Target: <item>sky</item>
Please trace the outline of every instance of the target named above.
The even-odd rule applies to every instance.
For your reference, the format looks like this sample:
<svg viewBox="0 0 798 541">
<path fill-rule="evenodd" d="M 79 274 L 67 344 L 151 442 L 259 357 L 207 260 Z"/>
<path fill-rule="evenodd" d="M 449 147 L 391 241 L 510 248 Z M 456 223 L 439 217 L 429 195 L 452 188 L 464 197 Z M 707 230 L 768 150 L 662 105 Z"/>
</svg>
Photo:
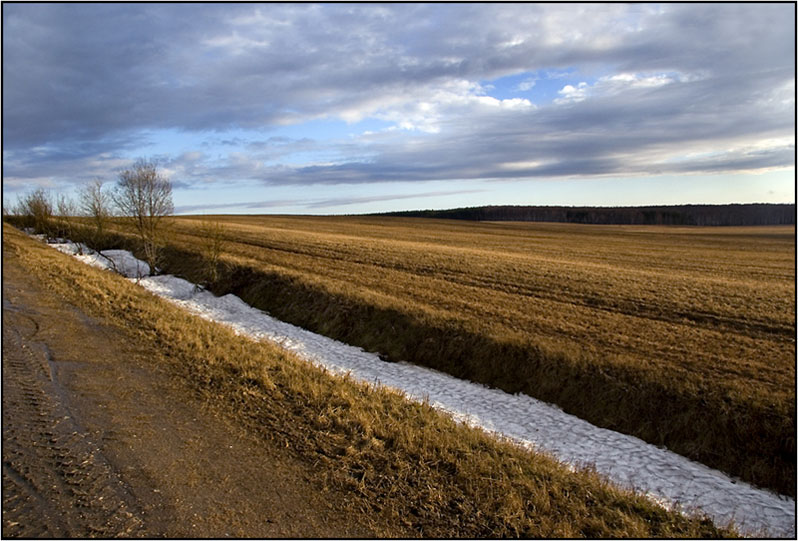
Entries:
<svg viewBox="0 0 798 541">
<path fill-rule="evenodd" d="M 71 196 L 83 185 L 100 178 L 111 188 L 121 172 L 139 158 L 153 160 L 171 181 L 177 214 L 350 214 L 499 204 L 593 206 L 711 203 L 795 203 L 795 4 L 173 4 L 3 4 L 3 205 L 36 188 Z"/>
</svg>

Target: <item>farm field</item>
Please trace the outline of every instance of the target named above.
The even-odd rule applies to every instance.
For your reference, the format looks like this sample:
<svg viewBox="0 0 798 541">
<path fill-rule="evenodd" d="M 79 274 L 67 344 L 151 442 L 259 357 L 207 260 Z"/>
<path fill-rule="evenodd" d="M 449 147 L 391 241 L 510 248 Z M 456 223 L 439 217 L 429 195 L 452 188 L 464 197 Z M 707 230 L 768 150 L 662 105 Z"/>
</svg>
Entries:
<svg viewBox="0 0 798 541">
<path fill-rule="evenodd" d="M 32 335 L 31 340 L 58 337 L 51 363 L 63 364 L 66 349 L 88 347 L 84 338 L 102 326 L 106 353 L 85 360 L 106 365 L 104 370 L 88 370 L 77 383 L 106 394 L 113 405 L 113 393 L 120 393 L 128 408 L 143 408 L 137 403 L 147 392 L 130 393 L 125 386 L 142 383 L 133 377 L 121 381 L 116 372 L 131 372 L 155 386 L 186 389 L 193 401 L 202 402 L 187 418 L 195 424 L 222 416 L 248 435 L 228 440 L 238 453 L 246 441 L 261 439 L 264 449 L 280 449 L 301 468 L 299 483 L 312 484 L 325 499 L 342 498 L 340 512 L 353 521 L 349 527 L 367 527 L 381 536 L 420 537 L 714 537 L 738 535 L 734 529 L 717 529 L 709 520 L 665 510 L 644 497 L 613 486 L 590 470 L 573 471 L 549 457 L 499 440 L 457 422 L 426 404 L 409 402 L 397 392 L 328 373 L 271 344 L 244 339 L 222 325 L 198 319 L 118 275 L 92 268 L 8 228 L 3 228 L 4 269 L 12 271 L 3 288 L 13 292 L 8 307 L 42 318 L 54 310 L 74 315 L 71 329 Z M 230 514 L 209 512 L 211 516 L 171 525 L 192 532 L 224 531 L 230 519 L 275 515 L 275 507 L 258 508 L 262 500 L 252 495 L 241 502 L 243 508 L 230 507 Z M 225 489 L 246 490 L 251 481 L 238 484 L 242 467 L 248 467 L 259 482 L 273 464 L 252 464 L 246 456 L 223 482 Z M 209 483 L 219 466 L 214 460 L 212 468 L 198 468 L 187 487 Z M 150 533 L 165 525 L 143 514 L 136 533 Z M 120 435 L 115 431 L 113 436 L 97 438 L 98 454 L 106 453 Z M 286 518 L 268 522 L 272 532 L 295 526 Z M 19 428 L 20 418 L 4 425 L 4 438 Z M 33 300 L 47 290 L 49 313 Z M 147 350 L 134 363 L 127 355 L 133 347 Z M 142 465 L 149 468 L 164 464 L 160 456 Z M 174 410 L 163 418 L 162 423 L 177 423 Z M 4 534 L 20 524 L 4 519 Z M 95 503 L 98 495 L 89 489 L 84 495 Z M 110 370 L 114 385 L 101 385 Z M 233 520 L 235 528 L 247 527 L 246 521 Z M 128 502 L 135 508 L 143 502 L 137 497 Z M 10 388 L 20 378 L 3 379 Z M 24 324 L 14 336 L 26 337 Z M 112 405 L 108 412 L 125 416 Z M 253 530 L 244 530 L 238 535 L 251 536 Z M 176 453 L 167 446 L 161 454 Z M 156 438 L 163 427 L 155 426 Z M 114 425 L 105 428 L 125 431 Z M 27 511 L 16 506 L 14 513 Z"/>
<path fill-rule="evenodd" d="M 220 216 L 176 218 L 170 228 L 166 269 L 199 282 L 207 265 L 201 261 L 201 221 L 214 220 L 223 224 L 225 266 L 211 289 L 218 293 L 232 292 L 276 317 L 381 354 L 388 359 L 425 365 L 468 379 L 549 401 L 595 424 L 632 434 L 781 493 L 795 495 L 795 266 L 794 227 L 724 228 L 688 228 L 525 223 L 479 223 L 397 218 Z"/>
</svg>

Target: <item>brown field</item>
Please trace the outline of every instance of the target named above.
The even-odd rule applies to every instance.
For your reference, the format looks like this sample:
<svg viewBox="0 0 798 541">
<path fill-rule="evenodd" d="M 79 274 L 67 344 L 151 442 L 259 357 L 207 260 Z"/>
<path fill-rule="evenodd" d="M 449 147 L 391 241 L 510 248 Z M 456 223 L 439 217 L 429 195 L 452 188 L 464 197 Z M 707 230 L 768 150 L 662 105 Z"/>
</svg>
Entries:
<svg viewBox="0 0 798 541">
<path fill-rule="evenodd" d="M 765 487 L 795 496 L 795 227 L 696 228 L 524 223 L 482 223 L 400 218 L 227 216 L 175 219 L 169 233 L 166 269 L 199 281 L 203 276 L 198 225 L 202 219 L 224 224 L 224 269 L 211 288 L 218 293 L 233 292 L 277 317 L 399 360 L 430 366 L 469 379 L 550 401 L 596 424 L 629 433 Z"/>
<path fill-rule="evenodd" d="M 711 228 L 520 223 L 484 223 L 406 218 L 364 217 L 215 216 L 175 218 L 168 228 L 163 269 L 206 285 L 217 294 L 232 293 L 279 318 L 380 354 L 386 359 L 426 365 L 460 377 L 546 400 L 595 424 L 631 434 L 764 487 L 795 497 L 795 226 Z M 223 241 L 220 263 L 209 273 L 209 224 L 217 224 Z M 120 223 L 110 245 L 141 252 Z"/>
<path fill-rule="evenodd" d="M 545 455 L 529 452 L 457 423 L 424 404 L 410 403 L 396 393 L 331 375 L 300 360 L 274 346 L 243 339 L 225 327 L 199 319 L 142 290 L 120 276 L 94 269 L 28 238 L 10 227 L 3 227 L 4 253 L 12 253 L 24 268 L 64 300 L 108 324 L 124 329 L 134 340 L 159 353 L 148 360 L 163 373 L 186 382 L 209 407 L 230 413 L 245 430 L 288 449 L 317 472 L 310 481 L 322 492 L 336 490 L 349 495 L 340 512 L 375 517 L 373 526 L 380 536 L 421 537 L 712 537 L 735 535 L 733 530 L 717 530 L 708 520 L 690 519 L 659 507 L 642 497 L 613 487 L 590 470 L 573 472 Z"/>
</svg>

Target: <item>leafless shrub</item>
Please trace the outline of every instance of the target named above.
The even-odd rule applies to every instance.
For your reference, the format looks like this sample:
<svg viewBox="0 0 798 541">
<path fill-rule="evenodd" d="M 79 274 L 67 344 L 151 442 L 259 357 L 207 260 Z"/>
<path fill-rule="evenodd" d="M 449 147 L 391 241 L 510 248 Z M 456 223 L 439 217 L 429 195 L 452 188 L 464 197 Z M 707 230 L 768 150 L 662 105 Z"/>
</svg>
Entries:
<svg viewBox="0 0 798 541">
<path fill-rule="evenodd" d="M 48 238 L 53 236 L 54 231 L 53 214 L 53 204 L 49 193 L 41 188 L 20 197 L 18 202 L 16 213 L 20 216 L 24 217 L 24 223 L 26 227 L 31 227 L 38 233 L 45 234 Z"/>
<path fill-rule="evenodd" d="M 203 257 L 206 261 L 207 265 L 203 282 L 208 285 L 218 281 L 221 261 L 220 259 L 225 247 L 224 228 L 219 221 L 203 221 L 200 226 L 201 249 Z"/>
<path fill-rule="evenodd" d="M 72 198 L 62 194 L 57 197 L 55 208 L 57 218 L 55 224 L 58 230 L 58 235 L 65 237 L 70 240 L 76 240 L 75 227 L 75 217 L 77 214 L 77 206 Z"/>
<path fill-rule="evenodd" d="M 106 232 L 112 213 L 111 200 L 107 190 L 103 189 L 103 181 L 98 178 L 82 188 L 79 192 L 79 202 L 78 202 L 80 213 L 90 219 L 92 226 L 89 230 L 84 232 L 81 240 L 91 248 L 98 251 L 102 248 L 105 241 Z"/>
</svg>

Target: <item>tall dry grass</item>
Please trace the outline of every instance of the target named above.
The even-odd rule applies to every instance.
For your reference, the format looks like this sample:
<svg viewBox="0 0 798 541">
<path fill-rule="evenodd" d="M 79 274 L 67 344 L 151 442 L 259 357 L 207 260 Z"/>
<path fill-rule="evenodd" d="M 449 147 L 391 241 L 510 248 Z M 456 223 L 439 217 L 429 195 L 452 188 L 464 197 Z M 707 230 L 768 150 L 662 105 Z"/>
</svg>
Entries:
<svg viewBox="0 0 798 541">
<path fill-rule="evenodd" d="M 733 531 L 716 529 L 708 520 L 690 519 L 658 507 L 644 498 L 616 488 L 589 471 L 574 472 L 542 454 L 529 452 L 457 423 L 425 404 L 411 403 L 392 392 L 331 375 L 272 346 L 243 339 L 224 327 L 193 317 L 118 276 L 89 267 L 29 239 L 9 227 L 3 227 L 4 256 L 11 253 L 52 290 L 94 316 L 125 329 L 135 339 L 158 348 L 162 353 L 152 360 L 195 387 L 208 402 L 229 412 L 242 424 L 266 439 L 277 441 L 312 466 L 320 489 L 342 490 L 349 494 L 348 508 L 383 518 L 382 523 L 394 524 L 381 535 L 440 537 L 713 537 L 733 535 Z"/>
</svg>

